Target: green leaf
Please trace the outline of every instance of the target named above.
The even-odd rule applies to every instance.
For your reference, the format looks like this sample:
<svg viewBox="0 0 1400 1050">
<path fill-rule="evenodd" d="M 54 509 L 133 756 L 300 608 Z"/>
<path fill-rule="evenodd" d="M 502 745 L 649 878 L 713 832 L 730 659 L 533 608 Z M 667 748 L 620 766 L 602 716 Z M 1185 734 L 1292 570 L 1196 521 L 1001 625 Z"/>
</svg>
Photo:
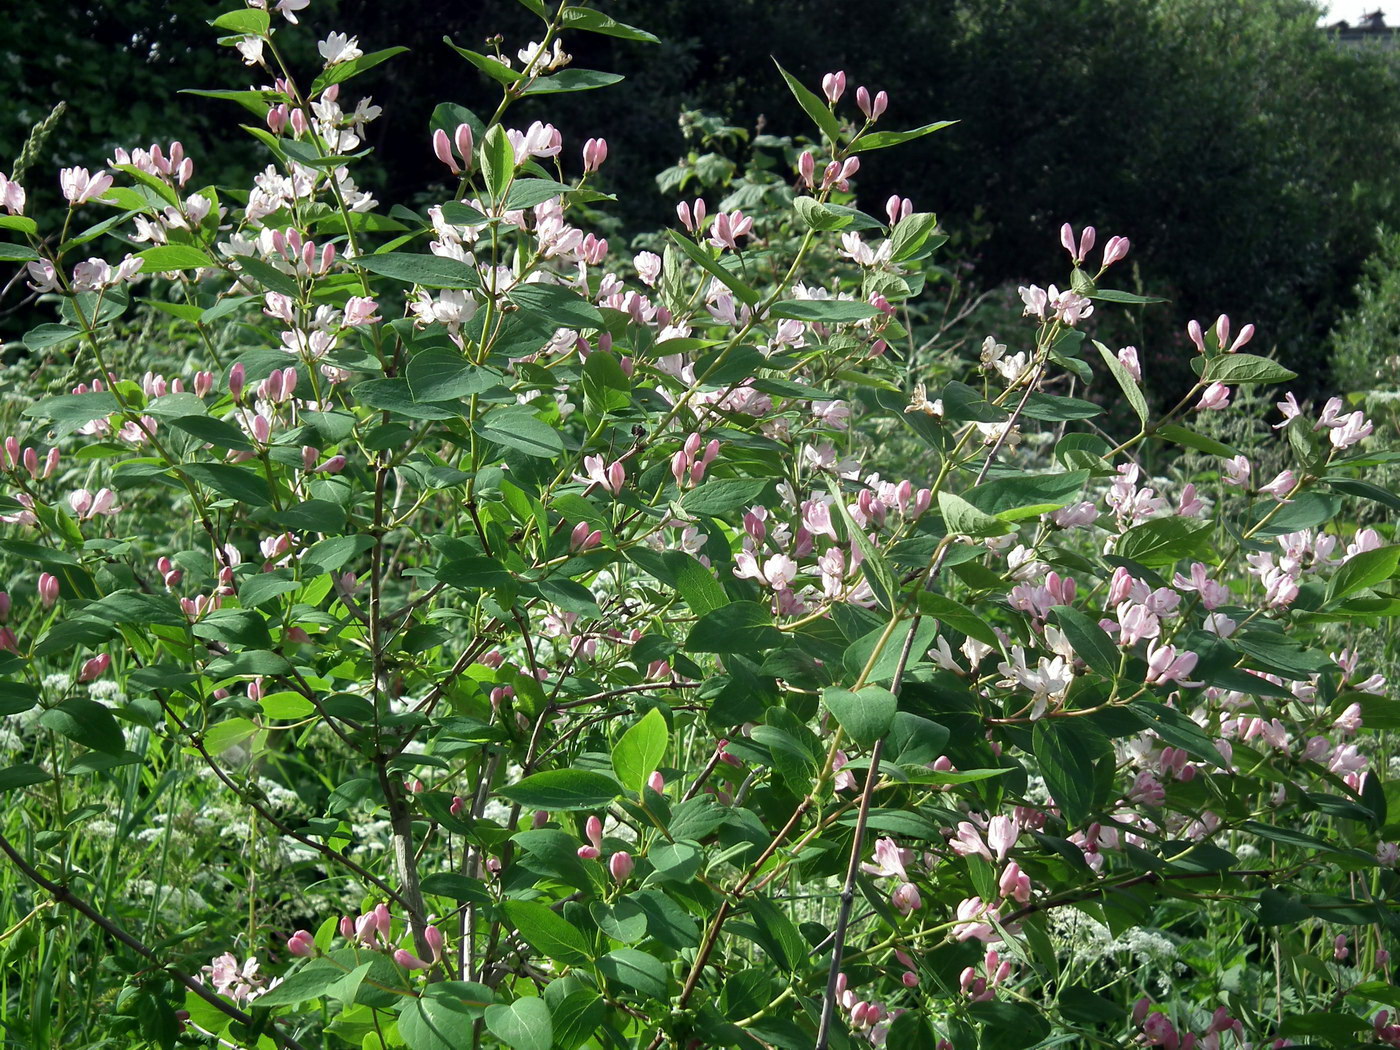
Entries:
<svg viewBox="0 0 1400 1050">
<path fill-rule="evenodd" d="M 591 961 L 593 954 L 582 934 L 565 919 L 546 905 L 530 901 L 508 900 L 502 906 L 507 918 L 516 928 L 528 944 L 547 958 L 569 965 L 584 965 Z"/>
<path fill-rule="evenodd" d="M 473 364 L 460 353 L 446 348 L 433 347 L 421 351 L 408 362 L 405 375 L 414 400 L 421 402 L 446 402 L 481 393 L 504 382 L 504 375 L 491 369 Z"/>
<path fill-rule="evenodd" d="M 607 1011 L 603 1000 L 597 993 L 587 988 L 580 988 L 571 992 L 553 1005 L 552 1016 L 554 1031 L 554 1045 L 560 1050 L 576 1050 L 585 1043 L 605 1020 Z"/>
<path fill-rule="evenodd" d="M 549 76 L 539 77 L 524 90 L 523 95 L 549 94 L 592 90 L 613 85 L 625 79 L 621 74 L 578 68 L 569 68 Z"/>
<path fill-rule="evenodd" d="M 665 718 L 658 709 L 653 708 L 623 734 L 612 750 L 612 765 L 622 785 L 632 791 L 640 792 L 650 776 L 658 767 L 665 754 L 669 738 L 669 730 Z"/>
<path fill-rule="evenodd" d="M 295 1006 L 303 1002 L 319 998 L 329 993 L 332 988 L 340 984 L 347 974 L 328 960 L 322 959 L 312 959 L 302 968 L 284 978 L 278 985 L 260 996 L 256 1003 L 259 1008 L 276 1006 L 281 1007 Z M 365 964 L 366 973 L 370 964 Z"/>
<path fill-rule="evenodd" d="M 254 9 L 228 11 L 208 23 L 214 28 L 224 30 L 232 34 L 241 34 L 255 36 L 267 36 L 270 25 L 270 15 L 266 10 Z"/>
<path fill-rule="evenodd" d="M 821 202 L 812 197 L 800 196 L 793 199 L 793 205 L 799 217 L 808 228 L 821 232 L 840 230 L 852 224 L 852 216 L 839 211 L 833 206 Z"/>
<path fill-rule="evenodd" d="M 889 732 L 898 709 L 898 698 L 886 689 L 868 686 L 855 693 L 841 687 L 829 687 L 822 690 L 822 702 L 853 741 L 861 747 L 868 749 Z"/>
<path fill-rule="evenodd" d="M 505 206 L 506 210 L 526 210 L 573 190 L 571 186 L 552 179 L 529 178 L 515 180 L 508 191 Z"/>
<path fill-rule="evenodd" d="M 1163 439 L 1178 445 L 1222 458 L 1232 458 L 1239 454 L 1237 450 L 1216 440 L 1175 424 L 1166 424 L 1156 428 L 1155 433 Z"/>
<path fill-rule="evenodd" d="M 26 348 L 34 352 L 38 352 L 61 344 L 81 334 L 79 329 L 66 325 L 54 323 L 47 323 L 39 325 L 25 333 L 22 340 Z M 65 395 L 69 396 L 92 396 L 90 395 Z"/>
<path fill-rule="evenodd" d="M 939 505 L 949 535 L 966 535 L 973 538 L 1002 535 L 1014 531 L 1014 527 L 996 517 L 985 513 L 957 494 L 940 491 L 938 495 Z"/>
<path fill-rule="evenodd" d="M 447 897 L 459 902 L 482 903 L 489 903 L 492 898 L 480 881 L 452 872 L 435 872 L 422 879 L 421 888 L 424 893 Z"/>
<path fill-rule="evenodd" d="M 775 303 L 769 311 L 771 317 L 831 324 L 853 323 L 880 315 L 879 309 L 867 303 L 845 300 L 823 299 L 807 300 L 786 300 Z"/>
<path fill-rule="evenodd" d="M 1167 567 L 1186 557 L 1202 558 L 1207 551 L 1213 523 L 1173 516 L 1149 520 L 1126 530 L 1119 540 L 1113 552 L 1120 557 L 1130 559 L 1152 568 Z"/>
<path fill-rule="evenodd" d="M 685 649 L 690 652 L 719 653 L 752 653 L 781 644 L 782 635 L 772 624 L 771 612 L 767 607 L 751 601 L 738 601 L 714 610 L 701 617 L 692 628 L 686 640 Z"/>
<path fill-rule="evenodd" d="M 271 502 L 267 481 L 251 470 L 227 464 L 209 463 L 186 463 L 177 468 L 194 481 L 212 489 L 220 495 L 251 506 L 268 506 Z"/>
<path fill-rule="evenodd" d="M 1150 412 L 1148 404 L 1141 388 L 1115 354 L 1100 342 L 1094 341 L 1095 345 L 1109 370 L 1117 382 L 1127 400 L 1142 424 L 1146 424 Z"/>
<path fill-rule="evenodd" d="M 204 252 L 191 246 L 174 244 L 151 247 L 136 254 L 143 262 L 140 272 L 145 274 L 210 268 L 216 266 L 216 261 Z"/>
<path fill-rule="evenodd" d="M 736 478 L 713 478 L 705 481 L 699 486 L 687 492 L 680 500 L 681 507 L 688 515 L 716 517 L 753 505 L 773 483 L 772 479 Z"/>
<path fill-rule="evenodd" d="M 549 1050 L 554 1040 L 554 1031 L 549 1009 L 542 999 L 535 997 L 523 997 L 509 1004 L 498 1004 L 487 1007 L 485 1013 L 485 1022 L 488 1030 L 507 1046 L 519 1050 Z M 468 1046 L 469 1042 L 463 1042 L 459 1046 Z"/>
<path fill-rule="evenodd" d="M 456 45 L 449 36 L 444 36 L 443 40 L 449 47 L 499 83 L 506 86 L 514 85 L 520 80 L 523 74 L 493 57 L 470 50 Z"/>
<path fill-rule="evenodd" d="M 840 122 L 825 102 L 784 69 L 775 59 L 775 64 L 794 97 L 807 115 L 833 144 L 840 141 Z"/>
<path fill-rule="evenodd" d="M 352 261 L 361 268 L 397 281 L 432 289 L 476 289 L 480 287 L 480 280 L 474 268 L 457 260 L 436 255 L 401 252 L 360 256 Z"/>
<path fill-rule="evenodd" d="M 27 763 L 17 763 L 0 770 L 0 793 L 45 782 L 53 779 L 53 775 L 38 766 Z"/>
<path fill-rule="evenodd" d="M 493 125 L 478 148 L 480 167 L 492 199 L 496 201 L 503 201 L 515 173 L 515 152 L 501 125 Z"/>
<path fill-rule="evenodd" d="M 1103 301 L 1129 305 L 1139 305 L 1161 303 L 1168 300 L 1157 297 L 1144 296 L 1124 291 L 1107 289 L 1096 289 L 1089 293 L 1086 293 L 1088 298 L 1098 301 Z"/>
<path fill-rule="evenodd" d="M 120 727 L 110 710 L 100 703 L 85 697 L 71 697 L 41 714 L 39 724 L 91 749 L 110 754 L 121 754 L 125 749 L 124 738 Z"/>
<path fill-rule="evenodd" d="M 496 409 L 481 417 L 474 428 L 477 434 L 489 441 L 537 458 L 552 459 L 563 453 L 564 447 L 558 432 L 552 427 L 540 420 L 528 406 L 511 406 Z"/>
<path fill-rule="evenodd" d="M 752 288 L 727 268 L 716 260 L 709 250 L 683 234 L 673 229 L 668 229 L 666 233 L 673 243 L 695 264 L 703 269 L 721 282 L 743 302 L 752 307 L 758 304 L 760 297 L 757 291 Z"/>
<path fill-rule="evenodd" d="M 661 999 L 666 995 L 667 981 L 666 970 L 660 960 L 640 950 L 629 948 L 620 948 L 612 951 L 598 960 L 597 967 L 604 976 L 638 992 L 646 999 Z"/>
<path fill-rule="evenodd" d="M 621 786 L 609 776 L 586 770 L 558 769 L 534 774 L 513 785 L 501 789 L 500 795 L 527 808 L 563 812 L 598 808 L 609 804 L 623 792 Z"/>
<path fill-rule="evenodd" d="M 966 493 L 967 502 L 987 514 L 991 514 L 1003 521 L 1012 522 L 1039 515 L 1064 507 L 1078 499 L 1089 479 L 1087 469 L 1059 473 L 1037 474 L 1021 474 L 997 478 L 974 487 Z"/>
<path fill-rule="evenodd" d="M 1043 719 L 1035 723 L 1032 737 L 1034 753 L 1047 786 L 1071 827 L 1081 824 L 1093 811 L 1095 787 L 1094 763 L 1106 751 L 1107 743 L 1099 733 L 1080 720 Z"/>
<path fill-rule="evenodd" d="M 891 261 L 898 263 L 909 259 L 917 255 L 937 228 L 937 217 L 932 213 L 913 213 L 901 220 L 894 226 L 891 238 Z"/>
<path fill-rule="evenodd" d="M 602 314 L 594 305 L 572 290 L 556 284 L 531 283 L 519 285 L 509 293 L 508 298 L 523 310 L 536 314 L 556 327 L 575 329 L 602 329 L 605 325 Z"/>
<path fill-rule="evenodd" d="M 567 7 L 563 10 L 562 25 L 567 28 L 581 30 L 638 42 L 659 43 L 659 38 L 649 32 L 617 21 L 595 9 L 579 7 Z"/>
<path fill-rule="evenodd" d="M 483 1015 L 479 1004 L 465 1002 L 450 990 L 455 982 L 428 988 L 422 996 L 408 998 L 399 1015 L 397 1024 L 399 1032 L 409 1050 L 458 1050 L 473 1044 L 475 1023 Z M 468 985 L 456 985 L 460 988 L 481 987 Z M 547 1043 L 535 1050 L 547 1050 Z M 489 996 L 489 990 L 483 988 L 482 992 Z"/>
<path fill-rule="evenodd" d="M 671 573 L 673 584 L 693 613 L 702 616 L 730 603 L 730 599 L 715 576 L 714 570 L 681 551 L 667 551 L 662 554 L 662 563 Z"/>
<path fill-rule="evenodd" d="M 1111 639 L 1094 618 L 1079 610 L 1066 606 L 1055 606 L 1049 612 L 1064 634 L 1077 655 L 1093 670 L 1110 679 L 1117 677 L 1120 659 L 1118 651 Z"/>
<path fill-rule="evenodd" d="M 170 421 L 174 427 L 216 447 L 232 451 L 249 452 L 254 450 L 252 443 L 241 429 L 224 420 L 200 415 L 176 417 Z"/>
<path fill-rule="evenodd" d="M 920 613 L 937 621 L 940 626 L 944 625 L 995 648 L 1001 643 L 987 620 L 969 608 L 941 594 L 924 591 L 918 595 L 918 604 Z"/>
<path fill-rule="evenodd" d="M 1328 582 L 1325 604 L 1332 605 L 1360 592 L 1393 578 L 1400 563 L 1400 545 L 1390 545 L 1358 554 L 1347 560 Z"/>
<path fill-rule="evenodd" d="M 1225 354 L 1211 360 L 1207 365 L 1203 379 L 1207 382 L 1219 382 L 1237 385 L 1255 383 L 1274 384 L 1298 378 L 1296 373 L 1267 358 L 1246 354 Z"/>
<path fill-rule="evenodd" d="M 901 132 L 873 132 L 862 136 L 851 146 L 851 152 L 858 153 L 899 145 L 928 135 L 953 125 L 958 121 L 939 121 Z"/>
<path fill-rule="evenodd" d="M 0 262 L 21 262 L 36 261 L 41 258 L 40 254 L 34 249 L 26 245 L 0 242 Z"/>
<path fill-rule="evenodd" d="M 402 46 L 396 46 L 365 54 L 348 61 L 338 63 L 324 70 L 313 82 L 310 94 L 315 97 L 332 85 L 342 83 L 408 50 Z"/>
</svg>

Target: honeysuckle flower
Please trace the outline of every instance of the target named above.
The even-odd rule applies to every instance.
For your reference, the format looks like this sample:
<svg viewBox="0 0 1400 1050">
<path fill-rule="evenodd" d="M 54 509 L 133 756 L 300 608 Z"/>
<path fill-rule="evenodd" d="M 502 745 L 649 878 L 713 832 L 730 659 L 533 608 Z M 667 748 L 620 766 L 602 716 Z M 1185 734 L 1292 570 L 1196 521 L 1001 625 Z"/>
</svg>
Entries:
<svg viewBox="0 0 1400 1050">
<path fill-rule="evenodd" d="M 1200 399 L 1194 408 L 1198 411 L 1222 411 L 1230 405 L 1231 388 L 1220 382 L 1213 382 L 1204 390 Z"/>
<path fill-rule="evenodd" d="M 1346 449 L 1370 436 L 1374 429 L 1373 423 L 1365 418 L 1363 412 L 1356 411 L 1346 416 L 1339 418 L 1328 435 L 1330 443 L 1339 450 Z"/>
<path fill-rule="evenodd" d="M 1185 676 L 1193 670 L 1199 658 L 1197 653 L 1186 651 L 1178 653 L 1175 647 L 1169 644 L 1158 647 L 1150 642 L 1147 655 L 1148 669 L 1147 684 L 1164 684 L 1168 682 L 1177 682 L 1184 686 L 1196 686 L 1200 684 L 1185 681 Z"/>
<path fill-rule="evenodd" d="M 716 216 L 711 228 L 709 243 L 717 247 L 738 250 L 737 238 L 747 235 L 752 229 L 753 219 L 736 210 L 731 213 L 720 212 Z"/>
<path fill-rule="evenodd" d="M 1062 245 L 1071 257 L 1073 263 L 1077 266 L 1083 263 L 1088 253 L 1092 249 L 1096 239 L 1096 232 L 1094 227 L 1088 226 L 1084 228 L 1076 245 L 1072 225 L 1066 222 L 1061 228 L 1060 235 Z"/>
<path fill-rule="evenodd" d="M 0 173 L 0 207 L 4 207 L 8 215 L 22 215 L 26 205 L 26 192 L 20 184 Z"/>
<path fill-rule="evenodd" d="M 328 67 L 350 61 L 363 56 L 363 52 L 358 45 L 358 38 L 339 32 L 331 32 L 326 38 L 318 43 L 318 50 Z"/>
<path fill-rule="evenodd" d="M 999 815 L 992 818 L 988 823 L 986 837 L 987 843 L 998 861 L 1004 860 L 1008 852 L 1015 846 L 1020 834 L 1020 827 L 1012 817 Z"/>
<path fill-rule="evenodd" d="M 70 205 L 75 207 L 103 195 L 113 185 L 113 177 L 101 170 L 92 175 L 85 167 L 73 167 L 60 170 L 60 184 L 63 195 Z"/>
<path fill-rule="evenodd" d="M 874 863 L 861 863 L 862 870 L 878 877 L 887 877 L 898 878 L 905 882 L 909 881 L 906 866 L 913 858 L 912 850 L 899 848 L 892 838 L 882 837 L 877 839 L 874 848 Z"/>
<path fill-rule="evenodd" d="M 891 229 L 904 219 L 909 217 L 913 212 L 913 205 L 911 199 L 903 198 L 896 194 L 891 196 L 886 203 L 886 212 Z"/>
<path fill-rule="evenodd" d="M 1289 468 L 1280 473 L 1268 483 L 1260 487 L 1260 492 L 1273 496 L 1277 500 L 1284 501 L 1289 493 L 1293 490 L 1297 483 L 1297 474 Z"/>
<path fill-rule="evenodd" d="M 1104 270 L 1127 256 L 1131 245 L 1128 238 L 1120 236 L 1109 237 L 1109 239 L 1105 246 L 1101 265 Z"/>
<path fill-rule="evenodd" d="M 287 941 L 287 951 L 294 956 L 307 957 L 314 955 L 315 951 L 314 937 L 310 932 L 300 928 Z"/>
<path fill-rule="evenodd" d="M 821 83 L 823 92 L 829 104 L 834 106 L 838 102 L 846 87 L 846 75 L 844 71 L 831 72 L 823 75 Z"/>
<path fill-rule="evenodd" d="M 586 140 L 582 150 L 583 164 L 585 173 L 592 173 L 597 171 L 605 161 L 608 154 L 608 144 L 604 138 L 591 138 Z"/>
<path fill-rule="evenodd" d="M 274 10 L 282 14 L 290 24 L 300 24 L 295 12 L 305 10 L 309 5 L 311 0 L 277 0 Z M 253 6 L 263 6 L 261 3 Z"/>
<path fill-rule="evenodd" d="M 1116 357 L 1135 382 L 1141 382 L 1142 376 L 1138 352 L 1136 346 L 1125 346 L 1118 351 Z"/>
<path fill-rule="evenodd" d="M 905 882 L 898 886 L 891 896 L 891 902 L 901 915 L 907 916 L 922 907 L 922 901 L 917 887 L 911 883 Z"/>
<path fill-rule="evenodd" d="M 887 93 L 882 90 L 877 92 L 872 99 L 866 87 L 861 86 L 857 88 L 856 97 L 858 107 L 865 116 L 872 122 L 877 121 L 887 108 L 888 100 Z"/>
<path fill-rule="evenodd" d="M 978 921 L 989 919 L 996 921 L 999 917 L 998 909 L 988 904 L 978 897 L 972 897 L 962 900 L 956 910 L 957 923 L 951 928 L 956 941 L 974 939 L 985 942 L 1000 941 L 1000 935 L 989 921 Z"/>
<path fill-rule="evenodd" d="M 634 869 L 634 861 L 630 853 L 622 850 L 610 856 L 608 864 L 609 872 L 614 880 L 619 883 L 626 881 Z"/>
<path fill-rule="evenodd" d="M 1240 487 L 1246 487 L 1249 483 L 1252 470 L 1250 462 L 1242 453 L 1224 461 L 1223 466 L 1224 475 L 1223 480 L 1228 484 Z"/>
</svg>

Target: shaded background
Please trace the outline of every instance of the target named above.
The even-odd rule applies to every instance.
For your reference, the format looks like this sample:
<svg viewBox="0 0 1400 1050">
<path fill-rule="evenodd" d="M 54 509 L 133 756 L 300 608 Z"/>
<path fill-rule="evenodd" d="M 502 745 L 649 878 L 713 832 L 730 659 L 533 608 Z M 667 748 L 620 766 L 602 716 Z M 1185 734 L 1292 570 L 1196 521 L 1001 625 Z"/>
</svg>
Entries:
<svg viewBox="0 0 1400 1050">
<path fill-rule="evenodd" d="M 1260 341 L 1308 378 L 1325 385 L 1330 333 L 1356 297 L 1356 280 L 1377 242 L 1377 227 L 1400 219 L 1400 53 L 1383 46 L 1341 47 L 1316 26 L 1322 8 L 1306 0 L 824 0 L 614 0 L 599 7 L 662 38 L 653 46 L 576 32 L 565 39 L 576 65 L 625 72 L 629 80 L 603 91 L 525 100 L 512 123 L 544 116 L 560 127 L 573 148 L 591 134 L 609 138 L 606 188 L 619 194 L 617 237 L 651 228 L 673 216 L 674 198 L 659 193 L 654 176 L 687 150 L 676 119 L 683 109 L 705 109 L 738 126 L 803 136 L 809 125 L 778 79 L 773 58 L 811 85 L 832 68 L 890 94 L 889 127 L 955 118 L 957 126 L 899 150 L 868 155 L 858 181 L 860 203 L 877 214 L 886 195 L 897 191 L 939 215 L 983 288 L 1063 272 L 1055 231 L 1063 220 L 1131 237 L 1140 285 L 1172 300 L 1140 335 L 1154 356 L 1186 353 L 1182 324 L 1223 311 L 1259 325 Z M 248 113 L 231 104 L 175 94 L 182 87 L 246 87 L 260 78 L 216 41 L 206 21 L 232 5 L 201 0 L 54 0 L 9 11 L 6 62 L 0 65 L 0 164 L 9 164 L 32 124 L 63 98 L 70 109 L 28 182 L 37 208 L 57 206 L 56 180 L 41 177 L 67 163 L 100 166 L 113 148 L 181 138 L 198 165 L 197 180 L 246 184 L 262 153 L 233 129 Z M 386 115 L 368 129 L 378 168 L 356 174 L 387 202 L 410 201 L 444 174 L 427 147 L 428 116 L 439 101 L 453 101 L 489 114 L 498 96 L 494 86 L 441 42 L 444 35 L 479 51 L 499 32 L 510 55 L 540 30 L 538 20 L 513 0 L 313 0 L 300 29 L 278 37 L 309 78 L 316 67 L 315 40 L 334 29 L 357 35 L 366 51 L 402 43 L 412 51 L 348 84 L 347 98 L 371 93 Z"/>
</svg>

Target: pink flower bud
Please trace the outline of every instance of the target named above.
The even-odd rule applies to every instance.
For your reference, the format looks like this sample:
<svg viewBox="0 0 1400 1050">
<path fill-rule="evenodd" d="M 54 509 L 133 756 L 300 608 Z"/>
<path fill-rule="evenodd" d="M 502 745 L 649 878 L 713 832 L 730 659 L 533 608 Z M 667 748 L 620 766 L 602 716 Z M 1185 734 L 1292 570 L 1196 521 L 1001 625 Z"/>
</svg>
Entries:
<svg viewBox="0 0 1400 1050">
<path fill-rule="evenodd" d="M 602 835 L 603 829 L 601 819 L 596 816 L 590 816 L 587 820 L 585 826 L 585 832 L 588 839 L 596 849 L 601 850 L 603 844 Z"/>
<path fill-rule="evenodd" d="M 461 157 L 463 166 L 466 171 L 470 171 L 473 165 L 474 150 L 473 133 L 470 124 L 462 123 L 455 130 L 453 137 L 457 153 Z"/>
<path fill-rule="evenodd" d="M 460 796 L 454 796 L 449 807 L 449 814 L 454 817 L 459 817 L 465 807 L 465 800 Z"/>
<path fill-rule="evenodd" d="M 447 132 L 440 128 L 434 131 L 432 138 L 432 148 L 437 159 L 447 166 L 452 174 L 461 174 L 461 170 L 452 152 L 452 147 Z"/>
<path fill-rule="evenodd" d="M 307 930 L 298 930 L 287 940 L 287 949 L 291 955 L 302 957 L 311 957 L 315 952 L 314 936 Z"/>
<path fill-rule="evenodd" d="M 815 154 L 810 150 L 806 150 L 798 158 L 798 170 L 801 183 L 809 188 L 814 186 L 815 166 Z"/>
<path fill-rule="evenodd" d="M 1139 1025 L 1143 1022 L 1149 1011 L 1152 1004 L 1150 999 L 1144 996 L 1137 1000 L 1133 1008 L 1131 1016 L 1133 1023 Z"/>
<path fill-rule="evenodd" d="M 444 936 L 440 929 L 433 925 L 428 925 L 424 931 L 424 938 L 431 950 L 433 963 L 441 961 L 444 942 Z"/>
<path fill-rule="evenodd" d="M 629 852 L 619 851 L 611 856 L 608 863 L 609 871 L 614 880 L 619 883 L 624 882 L 630 875 L 634 869 L 635 863 Z"/>
<path fill-rule="evenodd" d="M 1187 330 L 1188 336 L 1196 347 L 1198 352 L 1204 354 L 1205 350 L 1203 331 L 1199 322 L 1193 319 L 1188 323 Z"/>
<path fill-rule="evenodd" d="M 56 577 L 48 573 L 42 573 L 39 578 L 37 586 L 38 595 L 44 608 L 50 608 L 56 603 L 60 594 L 60 584 Z"/>
<path fill-rule="evenodd" d="M 243 363 L 235 363 L 229 371 L 227 379 L 228 387 L 231 397 L 236 401 L 240 401 L 245 385 L 245 369 Z"/>
<path fill-rule="evenodd" d="M 1125 258 L 1131 248 L 1129 238 L 1118 236 L 1110 238 L 1105 246 L 1102 267 L 1106 268 Z"/>
<path fill-rule="evenodd" d="M 822 78 L 822 90 L 829 104 L 834 106 L 838 102 L 846 87 L 846 75 L 843 70 L 826 74 Z"/>
<path fill-rule="evenodd" d="M 105 673 L 111 663 L 111 654 L 103 653 L 88 660 L 84 663 L 79 675 L 79 682 L 85 683 L 95 680 Z"/>
<path fill-rule="evenodd" d="M 404 949 L 397 949 L 393 954 L 394 961 L 400 966 L 408 970 L 426 970 L 431 968 L 432 964 L 419 958 L 412 953 Z"/>
<path fill-rule="evenodd" d="M 901 981 L 906 988 L 914 988 L 919 986 L 920 979 L 917 973 L 913 971 L 907 971 L 902 974 Z"/>
<path fill-rule="evenodd" d="M 608 146 L 606 140 L 601 138 L 589 138 L 584 144 L 582 153 L 585 173 L 592 173 L 597 171 L 605 160 L 608 154 Z"/>
<path fill-rule="evenodd" d="M 371 913 L 377 930 L 386 941 L 390 937 L 392 919 L 388 906 L 380 902 Z"/>
</svg>

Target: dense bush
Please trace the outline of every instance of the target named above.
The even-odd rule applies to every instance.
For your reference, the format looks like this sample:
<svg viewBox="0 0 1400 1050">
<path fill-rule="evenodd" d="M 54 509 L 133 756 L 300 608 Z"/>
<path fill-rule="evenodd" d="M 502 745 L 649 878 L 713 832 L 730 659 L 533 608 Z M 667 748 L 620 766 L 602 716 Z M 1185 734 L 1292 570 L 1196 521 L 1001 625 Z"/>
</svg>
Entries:
<svg viewBox="0 0 1400 1050">
<path fill-rule="evenodd" d="M 423 211 L 378 200 L 355 177 L 380 109 L 351 95 L 353 80 L 396 56 L 329 32 L 306 69 L 283 57 L 308 0 L 228 11 L 215 22 L 264 86 L 230 90 L 266 163 L 251 187 L 214 187 L 178 145 L 121 148 L 108 163 L 62 170 L 63 228 L 45 231 L 26 212 L 42 168 L 0 183 L 4 251 L 56 315 L 29 331 L 4 386 L 0 707 L 4 714 L 0 1008 L 8 1042 L 21 1046 L 699 1048 L 1114 1046 L 1400 1045 L 1388 948 L 1396 930 L 1394 702 L 1370 646 L 1397 604 L 1396 497 L 1367 478 L 1393 460 L 1363 411 L 1269 398 L 1271 423 L 1211 424 L 1240 414 L 1245 392 L 1298 378 L 1257 348 L 1254 325 L 1186 326 L 1190 374 L 1164 413 L 1150 410 L 1151 355 L 1089 337 L 1112 313 L 1157 302 L 1114 287 L 1138 248 L 1064 225 L 1052 285 L 1021 285 L 1016 322 L 941 356 L 910 330 L 947 286 L 937 221 L 899 195 L 861 210 L 852 184 L 944 125 L 892 131 L 888 98 L 834 71 L 807 81 L 777 69 L 820 145 L 803 151 L 786 127 L 760 144 L 748 212 L 689 197 L 644 252 L 617 252 L 587 224 L 614 204 L 595 184 L 617 159 L 607 142 L 515 119 L 519 98 L 605 87 L 614 77 L 567 60 L 589 34 L 645 42 L 648 35 L 593 9 L 528 1 L 536 36 L 461 55 L 496 85 L 491 117 L 445 102 L 417 136 L 455 189 Z"/>
</svg>

